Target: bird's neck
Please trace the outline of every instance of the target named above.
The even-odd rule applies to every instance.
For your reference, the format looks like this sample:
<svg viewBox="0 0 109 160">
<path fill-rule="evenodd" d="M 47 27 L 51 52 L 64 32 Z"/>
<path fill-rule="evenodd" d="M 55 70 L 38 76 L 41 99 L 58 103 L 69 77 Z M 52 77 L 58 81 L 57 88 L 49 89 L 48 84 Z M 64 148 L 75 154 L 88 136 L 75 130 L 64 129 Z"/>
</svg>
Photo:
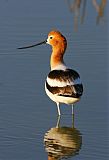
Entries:
<svg viewBox="0 0 109 160">
<path fill-rule="evenodd" d="M 52 48 L 52 52 L 50 62 L 51 70 L 55 69 L 56 68 L 61 65 L 65 66 L 64 62 L 63 57 L 65 50 L 66 49 L 60 48 Z"/>
</svg>

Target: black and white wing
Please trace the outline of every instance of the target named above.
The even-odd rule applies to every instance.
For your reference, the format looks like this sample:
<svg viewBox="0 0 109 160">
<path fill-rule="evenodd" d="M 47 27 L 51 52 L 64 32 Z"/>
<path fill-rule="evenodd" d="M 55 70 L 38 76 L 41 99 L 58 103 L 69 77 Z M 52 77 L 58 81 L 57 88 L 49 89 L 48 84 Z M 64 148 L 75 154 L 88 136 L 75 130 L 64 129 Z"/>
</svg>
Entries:
<svg viewBox="0 0 109 160">
<path fill-rule="evenodd" d="M 48 74 L 46 82 L 46 87 L 49 91 L 50 92 L 53 94 L 55 94 L 59 96 L 63 96 L 68 97 L 78 98 L 82 96 L 83 90 L 83 86 L 80 80 L 80 78 L 79 74 L 75 71 L 71 69 L 67 69 L 65 70 L 53 70 Z"/>
</svg>

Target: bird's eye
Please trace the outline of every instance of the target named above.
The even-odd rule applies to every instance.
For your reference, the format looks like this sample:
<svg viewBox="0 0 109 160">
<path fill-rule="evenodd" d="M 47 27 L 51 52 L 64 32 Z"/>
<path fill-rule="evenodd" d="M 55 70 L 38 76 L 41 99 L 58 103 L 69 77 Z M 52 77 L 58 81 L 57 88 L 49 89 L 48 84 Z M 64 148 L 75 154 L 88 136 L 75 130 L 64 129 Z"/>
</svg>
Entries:
<svg viewBox="0 0 109 160">
<path fill-rule="evenodd" d="M 54 37 L 50 36 L 50 40 L 51 39 Z"/>
</svg>

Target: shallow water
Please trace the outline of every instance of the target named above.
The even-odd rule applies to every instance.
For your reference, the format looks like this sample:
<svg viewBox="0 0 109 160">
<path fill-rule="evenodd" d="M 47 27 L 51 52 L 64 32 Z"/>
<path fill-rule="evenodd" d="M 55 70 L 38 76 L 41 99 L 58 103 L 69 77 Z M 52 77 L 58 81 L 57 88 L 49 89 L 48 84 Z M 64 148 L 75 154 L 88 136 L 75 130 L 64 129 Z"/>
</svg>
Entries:
<svg viewBox="0 0 109 160">
<path fill-rule="evenodd" d="M 53 1 L 49 0 L 45 1 L 27 0 L 20 1 L 14 0 L 11 1 L 7 0 L 2 0 L 0 3 L 0 78 L 0 160 L 22 160 L 26 159 L 31 160 L 39 159 L 44 160 L 48 158 L 52 160 L 66 158 L 77 160 L 90 160 L 94 159 L 99 160 L 108 160 L 108 79 L 108 47 L 107 8 L 107 4 L 104 9 L 104 15 L 98 22 L 96 19 L 98 14 L 91 2 L 87 1 L 86 8 L 85 17 L 82 25 L 79 18 L 75 21 L 74 13 L 71 11 L 68 2 L 74 2 L 72 1 L 59 1 L 57 0 Z M 49 59 L 51 50 L 51 46 L 45 45 L 39 46 L 35 48 L 26 50 L 18 50 L 15 48 L 45 40 L 49 31 L 55 28 L 59 30 L 67 37 L 68 42 L 68 46 L 65 57 L 66 64 L 80 73 L 84 86 L 84 94 L 80 102 L 75 105 L 75 109 L 74 126 L 72 126 L 71 106 L 61 105 L 61 109 L 62 115 L 60 121 L 60 128 L 56 128 L 58 119 L 56 106 L 46 95 L 44 89 L 44 82 L 49 71 Z M 81 4 L 80 13 L 81 18 L 83 5 Z M 74 12 L 77 16 L 79 12 Z"/>
</svg>

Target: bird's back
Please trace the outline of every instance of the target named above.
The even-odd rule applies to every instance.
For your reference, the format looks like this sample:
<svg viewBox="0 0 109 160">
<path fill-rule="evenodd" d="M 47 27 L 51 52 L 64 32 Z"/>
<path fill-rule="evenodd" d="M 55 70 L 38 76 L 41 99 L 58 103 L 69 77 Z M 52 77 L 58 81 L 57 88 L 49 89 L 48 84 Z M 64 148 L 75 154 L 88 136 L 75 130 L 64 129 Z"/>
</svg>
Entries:
<svg viewBox="0 0 109 160">
<path fill-rule="evenodd" d="M 53 70 L 48 74 L 46 82 L 46 87 L 49 91 L 50 92 L 54 95 L 65 97 L 78 98 L 80 98 L 82 96 L 83 90 L 83 86 L 80 80 L 80 78 L 79 74 L 75 71 L 71 69 L 67 69 L 65 70 Z"/>
</svg>

